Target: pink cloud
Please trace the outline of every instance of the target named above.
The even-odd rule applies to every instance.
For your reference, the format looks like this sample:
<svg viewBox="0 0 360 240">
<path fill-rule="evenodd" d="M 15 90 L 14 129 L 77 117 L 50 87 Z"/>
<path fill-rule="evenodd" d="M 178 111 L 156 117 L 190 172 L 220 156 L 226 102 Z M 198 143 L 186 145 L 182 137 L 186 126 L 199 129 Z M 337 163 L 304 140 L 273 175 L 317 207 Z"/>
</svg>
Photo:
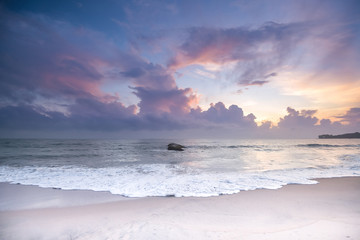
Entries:
<svg viewBox="0 0 360 240">
<path fill-rule="evenodd" d="M 195 64 L 219 64 L 236 63 L 238 71 L 238 81 L 240 85 L 262 85 L 268 82 L 269 78 L 277 76 L 276 71 L 280 64 L 284 62 L 290 55 L 294 47 L 299 41 L 303 40 L 309 31 L 309 27 L 305 24 L 286 24 L 268 23 L 257 29 L 241 28 L 229 28 L 225 29 L 219 28 L 211 28 L 199 27 L 190 29 L 187 40 L 179 47 L 175 55 L 168 63 L 170 68 L 176 69 Z"/>
</svg>

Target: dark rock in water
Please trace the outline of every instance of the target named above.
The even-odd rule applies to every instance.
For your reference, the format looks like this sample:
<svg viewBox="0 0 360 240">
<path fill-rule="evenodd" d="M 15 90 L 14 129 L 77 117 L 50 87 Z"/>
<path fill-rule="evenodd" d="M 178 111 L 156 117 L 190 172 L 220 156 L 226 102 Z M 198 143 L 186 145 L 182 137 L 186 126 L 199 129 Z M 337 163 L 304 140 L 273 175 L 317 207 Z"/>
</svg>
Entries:
<svg viewBox="0 0 360 240">
<path fill-rule="evenodd" d="M 168 148 L 166 149 L 171 150 L 180 151 L 184 151 L 185 146 L 183 146 L 179 144 L 174 143 L 170 143 L 169 145 L 168 143 Z"/>
</svg>

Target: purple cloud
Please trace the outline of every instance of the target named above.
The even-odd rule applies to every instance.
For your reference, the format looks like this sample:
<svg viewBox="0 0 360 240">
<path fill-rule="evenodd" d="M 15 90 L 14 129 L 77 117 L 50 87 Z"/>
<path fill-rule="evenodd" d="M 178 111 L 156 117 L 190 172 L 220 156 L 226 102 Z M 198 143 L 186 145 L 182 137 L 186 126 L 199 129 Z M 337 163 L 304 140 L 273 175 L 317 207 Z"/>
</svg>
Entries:
<svg viewBox="0 0 360 240">
<path fill-rule="evenodd" d="M 280 119 L 278 126 L 273 126 L 272 122 L 267 121 L 260 125 L 255 124 L 255 116 L 252 114 L 244 115 L 243 111 L 240 107 L 233 105 L 227 108 L 221 102 L 214 104 L 207 110 L 203 111 L 199 108 L 193 109 L 188 113 L 183 113 L 180 115 L 174 112 L 163 112 L 160 114 L 152 114 L 148 113 L 142 115 L 136 114 L 136 106 L 125 107 L 121 104 L 115 102 L 111 103 L 106 103 L 100 102 L 95 99 L 91 100 L 87 99 L 79 99 L 76 103 L 69 108 L 70 112 L 68 115 L 54 111 L 50 111 L 44 108 L 27 105 L 9 106 L 0 108 L 0 132 L 9 131 L 19 131 L 23 130 L 36 131 L 64 131 L 74 130 L 112 132 L 133 131 L 138 132 L 145 131 L 164 130 L 170 131 L 178 130 L 192 132 L 192 137 L 212 136 L 233 137 L 293 137 L 297 138 L 308 137 L 318 137 L 316 136 L 325 133 L 336 134 L 358 131 L 359 124 L 356 125 L 352 124 L 345 125 L 338 122 L 332 122 L 328 119 L 319 119 L 314 116 L 316 110 L 304 110 L 298 111 L 292 108 L 288 108 L 288 114 Z M 162 132 L 169 134 L 172 132 Z"/>
<path fill-rule="evenodd" d="M 288 115 L 287 115 L 282 118 L 280 118 L 278 125 L 279 128 L 298 128 L 311 127 L 318 123 L 319 119 L 313 116 L 317 111 L 315 110 L 308 110 L 296 111 L 295 109 L 288 107 L 287 109 Z"/>
<path fill-rule="evenodd" d="M 157 91 L 167 91 L 176 95 L 177 91 L 182 92 L 177 87 L 174 78 L 169 71 L 160 65 L 149 62 L 134 53 L 123 52 L 114 44 L 99 33 L 82 28 L 75 27 L 68 23 L 53 20 L 41 15 L 18 15 L 4 12 L 5 17 L 0 21 L 3 33 L 3 41 L 1 47 L 3 53 L 0 57 L 1 70 L 0 75 L 0 99 L 13 105 L 34 103 L 47 105 L 46 100 L 55 101 L 69 106 L 68 112 L 73 112 L 70 108 L 78 107 L 78 102 L 86 99 L 90 102 L 95 100 L 104 104 L 108 104 L 109 100 L 120 104 L 118 96 L 107 94 L 101 89 L 104 82 L 110 80 L 116 82 L 128 82 L 136 87 L 146 89 L 147 95 L 139 92 L 137 97 L 148 96 L 152 90 Z M 152 105 L 140 99 L 141 105 Z M 143 112 L 147 109 L 142 106 Z"/>
<path fill-rule="evenodd" d="M 41 107 L 37 106 L 38 107 L 27 105 L 20 105 L 16 106 L 7 106 L 0 109 L 0 129 L 11 130 L 34 130 L 55 129 L 59 128 L 62 129 L 65 127 L 67 118 L 64 114 L 57 112 L 49 111 Z"/>
<path fill-rule="evenodd" d="M 4 16 L 0 22 L 3 37 L 1 45 L 0 67 L 1 65 L 0 77 L 1 97 L 16 102 L 24 102 L 23 95 L 28 96 L 25 101 L 30 102 L 35 101 L 37 97 L 50 98 L 54 96 L 65 98 L 75 98 L 79 96 L 98 95 L 101 93 L 97 90 L 104 75 L 97 69 L 97 63 L 102 59 L 93 52 L 88 51 L 87 45 L 96 45 L 88 36 L 94 33 L 86 33 L 80 34 L 77 29 L 66 23 L 53 20 L 43 16 L 27 14 L 21 15 L 11 14 L 2 10 Z M 78 41 L 83 41 L 82 45 L 78 45 Z"/>
<path fill-rule="evenodd" d="M 354 124 L 360 125 L 360 108 L 351 108 L 351 109 L 347 111 L 344 115 L 340 116 L 336 116 L 336 118 L 339 118 L 341 122 L 345 122 L 350 124 Z"/>
<path fill-rule="evenodd" d="M 179 115 L 185 115 L 190 112 L 192 105 L 197 103 L 197 97 L 190 88 L 182 89 L 178 88 L 172 73 L 162 66 L 145 60 L 136 53 L 122 51 L 110 41 L 100 34 L 87 29 L 75 27 L 65 22 L 55 21 L 44 16 L 36 15 L 17 15 L 6 12 L 0 23 L 4 33 L 1 48 L 4 53 L 0 57 L 1 71 L 0 92 L 1 106 L 0 129 L 55 129 L 59 130 L 72 129 L 117 131 L 119 130 L 164 129 L 180 128 L 186 125 L 177 121 Z M 103 83 L 108 80 L 115 82 L 128 82 L 134 93 L 140 100 L 139 105 L 126 106 L 119 101 L 121 96 L 111 95 L 102 90 Z"/>
<path fill-rule="evenodd" d="M 140 98 L 141 100 L 139 104 L 140 110 L 140 114 L 143 115 L 149 114 L 152 115 L 158 115 L 164 113 L 170 113 L 176 116 L 181 116 L 190 112 L 191 106 L 197 103 L 197 96 L 193 94 L 192 89 L 189 88 L 185 89 L 180 89 L 176 88 L 169 90 L 164 90 L 139 87 L 134 87 L 134 94 Z"/>
<path fill-rule="evenodd" d="M 344 124 L 338 121 L 333 122 L 328 119 L 320 119 L 314 116 L 317 112 L 317 110 L 301 110 L 299 111 L 289 107 L 287 109 L 288 114 L 281 118 L 277 126 L 268 129 L 268 131 L 263 131 L 273 137 L 283 137 L 285 136 L 290 137 L 301 138 L 316 137 L 321 134 L 339 134 L 349 132 L 354 132 L 359 130 L 360 124 L 356 124 L 356 118 L 351 118 L 353 122 L 347 122 L 347 124 Z M 352 112 L 350 109 L 347 113 Z M 347 114 L 343 115 L 347 117 Z"/>
<path fill-rule="evenodd" d="M 172 76 L 172 72 L 169 71 L 162 66 L 158 64 L 149 63 L 136 55 L 127 54 L 120 59 L 119 67 L 123 70 L 118 73 L 123 77 L 130 79 L 133 84 L 137 87 L 141 87 L 151 89 L 160 89 L 171 90 L 177 88 L 176 83 L 174 77 Z"/>
<path fill-rule="evenodd" d="M 295 45 L 299 43 L 308 34 L 309 30 L 307 25 L 303 23 L 281 24 L 270 22 L 257 29 L 243 28 L 244 27 L 221 29 L 223 28 L 209 28 L 201 27 L 191 28 L 187 39 L 180 47 L 175 57 L 169 61 L 169 66 L 173 68 L 179 68 L 193 64 L 202 64 L 211 63 L 222 64 L 236 61 L 237 65 L 238 84 L 242 85 L 261 85 L 267 83 L 269 78 L 277 75 L 276 70 L 285 60 L 291 53 Z"/>
<path fill-rule="evenodd" d="M 252 114 L 244 115 L 243 110 L 236 105 L 231 105 L 228 109 L 221 101 L 215 104 L 211 104 L 210 109 L 202 111 L 200 108 L 192 109 L 190 116 L 192 119 L 192 121 L 196 121 L 200 122 L 205 125 L 212 125 L 214 124 L 226 126 L 238 126 L 248 128 L 252 128 L 256 127 L 255 121 L 256 117 Z"/>
</svg>

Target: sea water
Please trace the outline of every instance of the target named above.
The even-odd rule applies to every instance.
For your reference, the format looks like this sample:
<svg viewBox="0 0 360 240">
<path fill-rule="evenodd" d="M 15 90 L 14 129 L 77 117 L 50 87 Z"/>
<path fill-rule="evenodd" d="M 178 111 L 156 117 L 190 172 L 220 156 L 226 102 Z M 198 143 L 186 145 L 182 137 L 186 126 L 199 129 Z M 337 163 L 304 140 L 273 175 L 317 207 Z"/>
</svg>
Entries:
<svg viewBox="0 0 360 240">
<path fill-rule="evenodd" d="M 352 139 L 248 140 L 67 140 L 30 139 L 1 139 L 0 144 L 0 182 L 6 182 L 65 189 L 82 189 L 100 191 L 107 191 L 129 197 L 164 196 L 174 196 L 178 197 L 189 196 L 205 197 L 236 193 L 240 191 L 264 188 L 269 189 L 277 189 L 288 184 L 313 184 L 317 182 L 313 178 L 327 178 L 347 176 L 360 176 L 360 139 Z M 167 144 L 174 141 L 187 147 L 181 152 L 167 150 Z"/>
</svg>

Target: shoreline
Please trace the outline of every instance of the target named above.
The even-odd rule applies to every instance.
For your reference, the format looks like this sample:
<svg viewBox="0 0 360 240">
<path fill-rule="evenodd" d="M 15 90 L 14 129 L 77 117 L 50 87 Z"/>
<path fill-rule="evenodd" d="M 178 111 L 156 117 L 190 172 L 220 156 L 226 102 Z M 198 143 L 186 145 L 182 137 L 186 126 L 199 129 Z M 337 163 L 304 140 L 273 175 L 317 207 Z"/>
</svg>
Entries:
<svg viewBox="0 0 360 240">
<path fill-rule="evenodd" d="M 14 207 L 0 211 L 0 237 L 7 239 L 112 239 L 180 239 L 188 238 L 197 239 L 351 239 L 360 239 L 360 177 L 338 177 L 336 178 L 315 179 L 318 184 L 290 184 L 274 190 L 266 189 L 260 189 L 240 192 L 235 194 L 210 197 L 156 197 L 130 198 L 114 195 L 108 192 L 100 192 L 81 190 L 63 190 L 42 188 L 38 187 L 5 183 L 0 183 L 2 205 L 5 198 L 14 205 L 22 201 L 22 209 Z"/>
<path fill-rule="evenodd" d="M 159 198 L 193 198 L 197 199 L 222 197 L 223 196 L 230 196 L 240 194 L 247 192 L 268 190 L 271 191 L 275 191 L 280 190 L 287 186 L 316 185 L 323 181 L 334 179 L 360 178 L 360 176 L 338 176 L 334 177 L 314 178 L 308 179 L 308 180 L 317 182 L 315 183 L 290 183 L 283 185 L 279 188 L 274 189 L 268 188 L 259 188 L 247 190 L 239 190 L 239 192 L 232 193 L 228 194 L 222 194 L 211 196 L 177 196 L 175 195 L 157 196 L 131 197 L 129 196 L 119 194 L 115 194 L 109 191 L 105 191 L 101 190 L 100 191 L 88 189 L 65 189 L 54 187 L 43 187 L 38 185 L 26 184 L 7 182 L 0 182 L 0 192 L 2 192 L 7 188 L 12 190 L 10 191 L 19 191 L 13 188 L 20 188 L 27 189 L 29 192 L 31 188 L 36 191 L 43 191 L 48 193 L 51 193 L 46 191 L 51 191 L 55 195 L 69 195 L 73 193 L 79 196 L 83 193 L 90 196 L 92 195 L 97 198 L 93 201 L 95 202 L 102 199 L 106 202 L 112 201 L 129 200 L 136 199 Z M 5 199 L 2 199 L 3 195 L 0 195 L 0 211 L 2 211 L 1 203 Z M 64 194 L 55 194 L 61 192 Z"/>
</svg>

